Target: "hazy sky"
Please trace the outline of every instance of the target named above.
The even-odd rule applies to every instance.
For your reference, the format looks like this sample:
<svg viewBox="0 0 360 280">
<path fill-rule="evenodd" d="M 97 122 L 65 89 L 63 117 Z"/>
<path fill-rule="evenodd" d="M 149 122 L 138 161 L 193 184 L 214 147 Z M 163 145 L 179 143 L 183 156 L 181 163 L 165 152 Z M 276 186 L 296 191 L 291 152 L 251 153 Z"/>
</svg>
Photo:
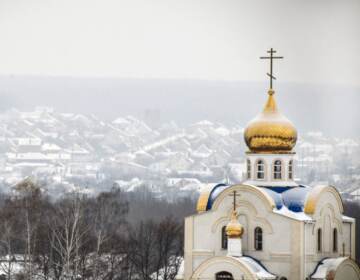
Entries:
<svg viewBox="0 0 360 280">
<path fill-rule="evenodd" d="M 17 74 L 85 76 L 109 76 L 125 78 L 182 78 L 220 80 L 264 80 L 267 69 L 265 62 L 258 59 L 269 46 L 278 49 L 280 54 L 285 56 L 285 60 L 275 64 L 275 72 L 282 81 L 313 83 L 333 83 L 360 86 L 360 0 L 170 0 L 0 0 L 0 75 Z"/>
</svg>

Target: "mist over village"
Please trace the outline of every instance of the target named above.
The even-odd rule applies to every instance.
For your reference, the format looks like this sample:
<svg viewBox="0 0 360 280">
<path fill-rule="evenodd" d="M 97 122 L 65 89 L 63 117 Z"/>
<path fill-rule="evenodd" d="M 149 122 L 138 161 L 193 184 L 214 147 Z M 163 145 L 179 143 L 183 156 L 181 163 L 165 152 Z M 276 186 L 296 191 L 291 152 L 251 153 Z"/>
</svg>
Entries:
<svg viewBox="0 0 360 280">
<path fill-rule="evenodd" d="M 93 196 L 114 187 L 126 192 L 132 192 L 139 188 L 146 188 L 158 198 L 172 201 L 180 196 L 196 198 L 205 184 L 213 184 L 217 182 L 232 183 L 244 180 L 246 171 L 245 158 L 244 128 L 240 123 L 229 125 L 203 120 L 184 126 L 172 121 L 160 123 L 156 121 L 157 111 L 147 111 L 147 121 L 130 116 L 120 116 L 112 121 L 104 121 L 93 115 L 86 115 L 75 113 L 62 113 L 48 107 L 38 107 L 30 112 L 23 112 L 13 109 L 1 115 L 2 122 L 1 133 L 1 152 L 2 164 L 1 175 L 2 192 L 11 194 L 14 185 L 27 178 L 39 184 L 45 193 L 55 198 L 67 193 L 77 192 Z M 310 131 L 301 135 L 297 147 L 297 180 L 309 185 L 324 184 L 336 185 L 346 199 L 356 200 L 360 198 L 359 184 L 360 180 L 360 145 L 359 138 L 346 138 L 330 137 L 319 131 Z"/>
<path fill-rule="evenodd" d="M 360 280 L 360 15 L 360 2 L 355 0 L 91 0 L 0 0 L 0 280 Z"/>
</svg>

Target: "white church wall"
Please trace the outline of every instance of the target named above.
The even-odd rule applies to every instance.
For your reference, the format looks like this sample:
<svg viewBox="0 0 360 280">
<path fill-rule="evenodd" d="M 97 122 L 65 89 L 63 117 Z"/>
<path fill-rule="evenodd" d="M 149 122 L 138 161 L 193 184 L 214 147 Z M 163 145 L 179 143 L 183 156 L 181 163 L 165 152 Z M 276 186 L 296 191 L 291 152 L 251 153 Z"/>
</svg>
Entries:
<svg viewBox="0 0 360 280">
<path fill-rule="evenodd" d="M 331 218 L 330 214 L 323 214 L 323 226 L 322 224 L 323 232 L 323 250 L 322 248 L 323 253 L 324 253 L 328 255 L 331 251 L 332 250 L 331 246 L 332 236 L 331 236 L 333 231 L 332 230 L 333 226 L 331 222 Z"/>
<path fill-rule="evenodd" d="M 273 213 L 274 214 L 270 214 L 268 220 L 271 221 L 271 224 L 274 230 L 275 231 L 271 234 L 263 236 L 265 237 L 264 244 L 264 254 L 257 254 L 257 251 L 253 252 L 253 256 L 256 258 L 259 258 L 268 269 L 277 275 L 291 279 L 291 267 L 294 265 L 292 264 L 294 257 L 299 259 L 300 252 L 296 249 L 301 241 L 300 239 L 296 241 L 295 247 L 293 236 L 294 236 L 293 227 L 294 223 L 299 225 L 301 222 Z M 296 234 L 299 234 L 298 230 L 296 230 Z"/>
<path fill-rule="evenodd" d="M 351 235 L 351 231 L 353 226 L 351 223 L 347 222 L 343 224 L 343 235 L 341 239 L 340 238 L 341 242 L 339 248 L 339 252 L 342 256 L 344 252 L 346 256 L 350 256 L 351 252 L 350 252 L 353 248 L 350 247 Z M 345 245 L 343 249 L 343 244 Z"/>
<path fill-rule="evenodd" d="M 349 238 L 351 234 L 351 224 L 349 223 L 344 223 L 344 232 L 342 240 L 342 243 L 340 249 L 342 254 L 345 253 L 345 255 L 349 255 L 350 253 L 350 238 Z M 346 250 L 343 250 L 343 246 L 342 244 L 346 245 L 345 246 L 344 249 Z"/>
<path fill-rule="evenodd" d="M 349 239 L 351 243 L 351 254 L 350 254 L 352 259 L 355 259 L 356 257 L 355 252 L 356 254 L 356 242 L 360 242 L 360 240 L 356 240 L 356 223 L 355 219 L 353 219 L 353 223 L 351 225 L 351 238 L 349 238 Z"/>
<path fill-rule="evenodd" d="M 316 249 L 316 241 L 314 233 L 314 223 L 306 223 L 304 227 L 305 229 L 304 241 L 305 245 L 305 253 L 306 257 L 305 262 L 305 267 L 306 275 L 309 275 L 314 272 L 315 269 L 318 263 L 318 262 L 313 259 L 316 259 L 316 254 L 314 250 L 315 247 Z"/>
<path fill-rule="evenodd" d="M 270 248 L 271 254 L 274 255 L 278 254 L 281 255 L 287 254 L 291 254 L 291 242 L 292 242 L 290 229 L 292 220 L 277 214 L 270 214 L 268 219 L 275 233 L 267 235 L 268 241 Z"/>
<path fill-rule="evenodd" d="M 194 237 L 194 250 L 213 250 L 213 248 L 212 244 L 213 244 L 212 240 L 213 237 L 211 233 L 211 225 L 209 224 L 209 220 L 212 220 L 214 215 L 210 212 L 207 212 L 200 215 L 195 216 L 194 219 L 194 231 L 193 235 Z"/>
<path fill-rule="evenodd" d="M 341 202 L 337 200 L 335 195 L 329 191 L 325 191 L 320 194 L 316 204 L 315 214 L 314 212 L 313 217 L 315 221 L 311 237 L 313 241 L 313 246 L 309 249 L 311 249 L 314 255 L 314 261 L 317 262 L 328 256 L 334 257 L 338 256 L 341 249 L 341 244 L 342 243 L 338 242 L 338 251 L 334 253 L 333 246 L 333 231 L 336 227 L 338 234 L 338 240 L 349 239 L 349 235 L 344 232 L 342 220 L 342 215 L 340 205 Z M 321 244 L 321 249 L 322 250 L 318 251 L 318 240 L 317 233 L 318 229 L 321 229 L 322 233 Z"/>
<path fill-rule="evenodd" d="M 186 280 L 190 278 L 192 274 L 193 270 L 193 236 L 194 216 L 190 216 L 186 218 L 185 219 L 185 224 L 184 245 L 184 277 Z"/>
<path fill-rule="evenodd" d="M 252 248 L 253 244 L 252 242 L 253 238 L 251 238 L 250 225 L 252 217 L 253 218 L 251 214 L 244 209 L 240 209 L 239 211 L 239 215 L 238 219 L 240 223 L 243 227 L 244 228 L 244 232 L 242 238 L 242 246 L 243 254 L 247 255 L 249 254 L 249 250 Z"/>
</svg>

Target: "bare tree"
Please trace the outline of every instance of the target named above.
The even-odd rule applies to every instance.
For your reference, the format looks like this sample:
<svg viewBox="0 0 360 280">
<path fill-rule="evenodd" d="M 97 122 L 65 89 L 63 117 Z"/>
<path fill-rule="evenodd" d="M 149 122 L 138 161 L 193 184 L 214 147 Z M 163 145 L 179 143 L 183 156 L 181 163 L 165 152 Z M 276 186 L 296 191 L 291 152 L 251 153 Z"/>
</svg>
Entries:
<svg viewBox="0 0 360 280">
<path fill-rule="evenodd" d="M 80 255 L 82 247 L 86 242 L 86 235 L 89 231 L 90 225 L 85 224 L 84 213 L 84 197 L 78 194 L 73 194 L 72 196 L 67 198 L 56 204 L 55 209 L 55 216 L 50 219 L 51 230 L 50 237 L 51 246 L 55 253 L 57 254 L 58 258 L 53 258 L 53 265 L 56 269 L 58 274 L 58 278 L 65 279 L 75 279 L 79 276 Z"/>
<path fill-rule="evenodd" d="M 156 258 L 157 259 L 156 266 L 155 279 L 169 280 L 172 279 L 176 276 L 180 263 L 180 257 L 182 253 L 182 235 L 181 225 L 172 218 L 171 217 L 167 217 L 157 225 L 156 241 L 156 245 L 155 249 L 157 253 Z"/>
<path fill-rule="evenodd" d="M 54 202 L 45 195 L 43 190 L 30 181 L 26 181 L 16 186 L 16 196 L 0 197 L 0 253 L 5 261 L 0 264 L 3 269 L 7 279 L 41 279 L 46 280 L 53 279 L 62 280 L 71 279 L 112 280 L 151 280 L 155 279 L 173 280 L 177 271 L 182 250 L 182 219 L 184 215 L 192 210 L 192 200 L 178 200 L 171 202 L 157 199 L 148 193 L 124 193 L 114 190 L 102 193 L 95 197 L 87 197 L 75 193 L 69 194 Z M 16 261 L 11 255 L 23 255 L 23 270 L 16 275 L 10 271 Z M 141 215 L 133 215 L 129 218 L 128 213 L 129 205 L 135 214 L 136 208 L 140 209 Z M 177 219 L 165 217 L 164 211 L 170 214 L 177 212 Z M 151 217 L 157 218 L 152 221 Z"/>
<path fill-rule="evenodd" d="M 100 273 L 101 257 L 103 252 L 108 253 L 104 246 L 106 242 L 113 241 L 112 237 L 119 231 L 121 226 L 125 223 L 125 215 L 128 210 L 127 202 L 122 202 L 121 197 L 121 193 L 118 189 L 113 191 L 99 194 L 94 200 L 91 206 L 90 217 L 89 217 L 92 221 L 92 229 L 95 236 L 95 251 L 93 255 L 93 270 L 92 268 L 93 279 L 100 279 Z"/>
<path fill-rule="evenodd" d="M 130 261 L 134 266 L 137 276 L 142 280 L 151 280 L 151 274 L 154 273 L 156 268 L 155 263 L 156 255 L 155 251 L 156 235 L 156 224 L 150 220 L 145 222 L 141 222 L 137 227 L 130 229 L 129 234 L 129 246 L 127 254 Z"/>
<path fill-rule="evenodd" d="M 16 195 L 13 201 L 13 205 L 18 211 L 25 225 L 23 237 L 25 241 L 24 260 L 24 277 L 29 280 L 33 278 L 34 274 L 33 259 L 33 251 L 35 250 L 36 242 L 35 243 L 36 237 L 37 228 L 40 222 L 40 206 L 42 203 L 42 195 L 41 190 L 34 182 L 29 179 L 24 180 L 15 186 Z"/>
<path fill-rule="evenodd" d="M 37 278 L 40 279 L 47 280 L 52 278 L 51 272 L 52 252 L 51 244 L 49 241 L 49 234 L 52 229 L 47 221 L 49 218 L 54 216 L 54 208 L 51 202 L 45 198 L 42 200 L 41 211 L 41 221 L 38 225 L 36 231 L 36 245 L 33 251 L 33 255 L 34 265 L 36 265 L 37 274 Z"/>
<path fill-rule="evenodd" d="M 15 260 L 15 257 L 13 253 L 13 249 L 12 244 L 14 233 L 14 228 L 10 219 L 5 219 L 7 218 L 2 217 L 0 224 L 0 249 L 2 260 L 0 263 L 0 270 L 4 273 L 6 274 L 6 279 L 10 280 L 12 276 L 13 264 Z"/>
</svg>

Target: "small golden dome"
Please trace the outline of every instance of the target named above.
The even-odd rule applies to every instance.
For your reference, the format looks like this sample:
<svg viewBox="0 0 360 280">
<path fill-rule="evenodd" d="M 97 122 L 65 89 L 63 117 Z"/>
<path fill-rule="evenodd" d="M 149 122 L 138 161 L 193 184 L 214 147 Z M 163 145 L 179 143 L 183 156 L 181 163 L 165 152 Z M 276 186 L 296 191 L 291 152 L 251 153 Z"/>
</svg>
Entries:
<svg viewBox="0 0 360 280">
<path fill-rule="evenodd" d="M 231 220 L 226 227 L 226 233 L 228 237 L 233 238 L 241 238 L 244 232 L 243 226 L 238 222 L 236 214 L 236 210 L 232 212 Z"/>
<path fill-rule="evenodd" d="M 254 153 L 286 153 L 291 152 L 296 143 L 297 137 L 297 131 L 293 124 L 283 115 L 278 111 L 274 96 L 274 91 L 270 89 L 268 92 L 269 96 L 266 104 L 262 112 L 246 126 L 244 134 L 245 141 L 250 151 Z"/>
</svg>

